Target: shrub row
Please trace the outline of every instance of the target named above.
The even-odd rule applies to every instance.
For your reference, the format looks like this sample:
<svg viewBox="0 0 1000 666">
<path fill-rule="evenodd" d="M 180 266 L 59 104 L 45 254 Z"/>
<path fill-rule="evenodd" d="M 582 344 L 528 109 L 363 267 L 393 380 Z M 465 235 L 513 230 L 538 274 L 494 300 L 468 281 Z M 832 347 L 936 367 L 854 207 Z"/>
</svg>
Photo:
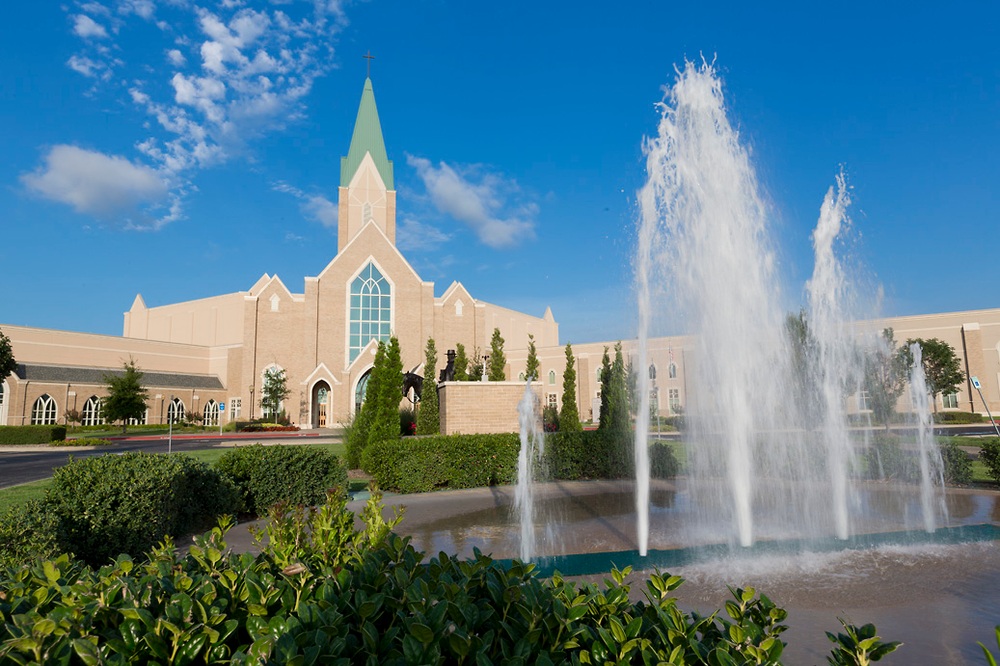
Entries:
<svg viewBox="0 0 1000 666">
<path fill-rule="evenodd" d="M 878 433 L 864 455 L 868 476 L 875 479 L 897 480 L 905 482 L 917 482 L 920 478 L 920 469 L 919 454 L 915 449 L 902 447 L 900 436 L 890 434 Z M 971 457 L 952 440 L 939 440 L 938 445 L 942 460 L 944 481 L 949 485 L 963 485 L 971 483 L 973 474 Z"/>
<path fill-rule="evenodd" d="M 943 424 L 964 424 L 981 423 L 985 420 L 982 415 L 977 413 L 954 411 L 939 412 L 933 415 L 935 422 Z"/>
<path fill-rule="evenodd" d="M 28 425 L 26 426 L 0 426 L 0 445 L 20 445 L 43 444 L 66 439 L 66 427 L 62 425 Z"/>
<path fill-rule="evenodd" d="M 100 438 L 95 438 L 84 437 L 72 439 L 54 441 L 50 444 L 53 446 L 69 446 L 73 447 L 78 446 L 108 446 L 114 444 L 111 440 Z"/>
<path fill-rule="evenodd" d="M 24 504 L 0 516 L 0 566 L 21 564 L 33 556 L 69 553 L 96 566 L 123 552 L 135 557 L 147 551 L 167 535 L 178 536 L 200 530 L 220 516 L 244 511 L 260 515 L 277 502 L 312 504 L 323 503 L 328 489 L 337 488 L 346 494 L 347 472 L 338 459 L 327 451 L 307 447 L 258 445 L 236 449 L 224 455 L 214 469 L 188 456 L 133 453 L 86 458 L 57 469 L 43 500 Z"/>
<path fill-rule="evenodd" d="M 516 479 L 520 441 L 516 434 L 461 435 L 412 438 L 380 442 L 370 446 L 365 450 L 362 461 L 363 469 L 371 475 L 380 488 L 406 493 L 445 489 L 460 489 L 513 483 Z M 603 431 L 551 432 L 545 436 L 545 456 L 536 473 L 539 478 L 566 480 L 626 478 L 635 474 L 631 440 L 623 441 L 607 435 Z M 652 476 L 664 478 L 676 475 L 679 466 L 670 445 L 658 443 L 650 447 Z"/>
<path fill-rule="evenodd" d="M 184 558 L 168 542 L 138 563 L 123 555 L 97 572 L 64 556 L 0 574 L 0 661 L 7 663 L 251 663 L 341 664 L 538 663 L 780 663 L 787 613 L 752 589 L 735 589 L 724 610 L 704 616 L 679 610 L 673 592 L 682 582 L 680 577 L 656 573 L 645 583 L 645 601 L 631 602 L 626 569 L 600 585 L 571 583 L 558 576 L 541 581 L 530 566 L 516 562 L 505 568 L 482 555 L 469 563 L 442 554 L 425 563 L 407 541 L 389 533 L 394 522 L 384 523 L 377 498 L 363 511 L 364 529 L 357 529 L 339 497 L 318 510 L 293 516 L 274 514 L 260 555 L 226 554 L 225 525 L 200 538 Z M 860 628 L 845 625 L 847 633 L 829 637 L 835 644 L 830 664 L 855 664 L 879 660 L 899 645 L 880 641 L 871 625 Z"/>
<path fill-rule="evenodd" d="M 235 448 L 223 455 L 216 464 L 216 469 L 236 485 L 241 502 L 240 511 L 257 515 L 264 515 L 269 507 L 280 501 L 310 505 L 321 503 L 328 490 L 335 488 L 346 494 L 348 483 L 347 470 L 338 458 L 326 450 L 303 446 L 267 446 L 255 445 Z"/>
</svg>

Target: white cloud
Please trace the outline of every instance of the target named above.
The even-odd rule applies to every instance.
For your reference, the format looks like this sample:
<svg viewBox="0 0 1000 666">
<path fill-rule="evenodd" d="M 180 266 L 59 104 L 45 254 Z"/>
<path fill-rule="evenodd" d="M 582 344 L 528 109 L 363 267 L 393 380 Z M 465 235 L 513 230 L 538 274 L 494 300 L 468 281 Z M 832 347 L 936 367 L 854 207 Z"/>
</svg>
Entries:
<svg viewBox="0 0 1000 666">
<path fill-rule="evenodd" d="M 74 32 L 82 38 L 87 39 L 93 37 L 101 39 L 107 38 L 108 34 L 106 29 L 91 18 L 83 13 L 75 17 L 74 26 Z"/>
<path fill-rule="evenodd" d="M 422 223 L 412 218 L 405 218 L 397 225 L 396 238 L 397 245 L 402 249 L 410 251 L 418 251 L 437 250 L 451 239 L 452 235 L 447 233 L 440 229 L 431 225 Z"/>
<path fill-rule="evenodd" d="M 96 82 L 89 95 L 105 92 L 118 93 L 148 116 L 147 135 L 136 137 L 135 147 L 154 173 L 171 183 L 169 220 L 181 215 L 180 203 L 185 191 L 194 191 L 194 171 L 250 154 L 253 141 L 305 116 L 304 101 L 317 77 L 324 75 L 333 65 L 333 42 L 346 20 L 340 3 L 327 0 L 272 0 L 255 3 L 232 0 L 197 2 L 190 0 L 68 0 L 64 8 L 80 41 L 78 50 L 69 59 L 66 66 Z M 320 196 L 304 195 L 299 200 L 304 214 L 328 226 L 336 226 L 336 206 Z M 138 26 L 147 36 L 151 22 L 158 26 L 163 43 L 150 45 L 148 36 L 135 41 L 129 29 Z M 42 169 L 29 177 L 43 188 Z M 78 206 L 64 198 L 50 197 Z"/>
<path fill-rule="evenodd" d="M 21 180 L 30 191 L 45 198 L 72 206 L 77 212 L 133 227 L 157 226 L 170 220 L 180 210 L 174 207 L 177 202 L 169 197 L 169 185 L 159 173 L 151 168 L 135 164 L 121 156 L 111 156 L 70 145 L 56 145 L 43 158 L 44 164 L 33 172 L 21 175 Z M 165 205 L 171 206 L 167 216 L 155 220 L 151 213 Z"/>
<path fill-rule="evenodd" d="M 273 190 L 291 195 L 300 201 L 300 210 L 309 218 L 320 223 L 327 228 L 336 229 L 338 220 L 338 206 L 322 195 L 311 195 L 296 187 L 282 181 L 271 184 Z"/>
<path fill-rule="evenodd" d="M 534 238 L 534 218 L 537 214 L 537 206 L 533 203 L 509 203 L 506 199 L 520 194 L 517 184 L 496 174 L 484 173 L 480 167 L 466 167 L 460 172 L 443 162 L 436 167 L 427 159 L 407 155 L 407 163 L 414 168 L 424 184 L 432 202 L 437 209 L 474 230 L 481 242 L 491 247 L 500 248 L 512 247 L 524 240 Z"/>
<path fill-rule="evenodd" d="M 179 49 L 172 49 L 167 52 L 168 61 L 175 67 L 183 67 L 187 62 L 185 57 Z"/>
</svg>

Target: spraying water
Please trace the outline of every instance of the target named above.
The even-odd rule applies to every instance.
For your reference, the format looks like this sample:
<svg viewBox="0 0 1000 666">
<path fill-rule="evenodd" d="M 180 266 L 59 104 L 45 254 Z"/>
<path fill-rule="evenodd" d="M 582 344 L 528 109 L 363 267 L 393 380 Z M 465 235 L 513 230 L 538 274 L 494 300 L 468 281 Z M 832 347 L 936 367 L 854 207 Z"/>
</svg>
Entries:
<svg viewBox="0 0 1000 666">
<path fill-rule="evenodd" d="M 538 400 L 531 388 L 532 377 L 528 377 L 523 396 L 518 405 L 520 436 L 520 447 L 518 459 L 518 470 L 515 491 L 515 510 L 518 514 L 520 525 L 520 560 L 527 562 L 532 560 L 536 553 L 536 520 L 534 500 L 534 470 L 536 463 L 544 454 L 544 435 L 539 417 Z"/>
<path fill-rule="evenodd" d="M 849 195 L 842 175 L 826 195 L 814 235 L 815 271 L 807 286 L 808 308 L 796 317 L 783 313 L 775 257 L 767 226 L 767 213 L 746 148 L 727 118 L 721 83 L 711 64 L 686 63 L 662 105 L 657 136 L 646 141 L 648 181 L 639 193 L 640 213 L 636 274 L 639 305 L 639 368 L 647 366 L 647 340 L 659 317 L 670 316 L 670 325 L 691 334 L 694 347 L 687 373 L 686 440 L 690 497 L 699 514 L 691 536 L 722 538 L 746 547 L 759 538 L 849 536 L 852 512 L 857 502 L 851 479 L 858 466 L 847 431 L 844 400 L 858 385 L 862 365 L 851 331 L 853 292 L 834 250 L 848 226 Z M 648 494 L 648 469 L 641 466 L 648 434 L 648 418 L 640 408 L 636 426 L 637 497 Z M 643 401 L 649 400 L 649 380 L 640 371 L 638 388 Z M 644 519 L 639 515 L 639 551 L 645 552 Z"/>
<path fill-rule="evenodd" d="M 936 529 L 938 512 L 947 523 L 947 508 L 944 502 L 943 488 L 944 484 L 943 471 L 943 463 L 940 451 L 934 441 L 931 425 L 930 404 L 930 397 L 922 362 L 922 349 L 918 343 L 914 342 L 909 347 L 913 361 L 910 371 L 910 398 L 916 423 L 920 478 L 921 504 L 925 531 L 932 532 Z"/>
</svg>

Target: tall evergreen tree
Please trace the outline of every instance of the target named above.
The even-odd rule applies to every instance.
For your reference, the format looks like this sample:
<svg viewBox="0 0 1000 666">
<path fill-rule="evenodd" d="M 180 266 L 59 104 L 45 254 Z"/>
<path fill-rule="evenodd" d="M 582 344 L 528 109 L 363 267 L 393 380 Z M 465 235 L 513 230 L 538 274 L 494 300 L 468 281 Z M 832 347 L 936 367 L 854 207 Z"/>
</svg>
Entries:
<svg viewBox="0 0 1000 666">
<path fill-rule="evenodd" d="M 534 337 L 531 333 L 528 336 L 528 351 L 525 376 L 528 381 L 539 380 L 539 365 Z"/>
<path fill-rule="evenodd" d="M 559 414 L 559 431 L 582 431 L 577 403 L 575 360 L 573 354 L 571 345 L 567 344 L 565 349 L 566 359 L 566 364 L 563 376 L 563 388 L 561 410 Z"/>
<path fill-rule="evenodd" d="M 611 384 L 611 371 L 612 367 L 609 355 L 609 348 L 605 345 L 603 355 L 600 375 L 601 393 L 601 400 L 599 416 L 599 429 L 603 430 L 607 428 L 609 402 L 610 396 L 608 392 Z"/>
<path fill-rule="evenodd" d="M 14 357 L 10 340 L 1 330 L 0 333 L 0 383 L 9 375 L 15 371 L 17 363 Z"/>
<path fill-rule="evenodd" d="M 123 364 L 123 371 L 122 375 L 114 374 L 104 374 L 104 380 L 109 394 L 102 400 L 102 414 L 106 420 L 112 423 L 118 421 L 122 422 L 123 433 L 127 432 L 127 423 L 129 419 L 141 419 L 145 412 L 146 406 L 147 391 L 142 384 L 143 374 L 138 368 L 134 360 L 130 358 L 128 362 Z"/>
<path fill-rule="evenodd" d="M 439 434 L 440 428 L 436 373 L 437 352 L 434 339 L 429 337 L 425 351 L 424 378 L 422 388 L 421 398 L 417 417 L 416 434 L 421 435 Z"/>
<path fill-rule="evenodd" d="M 499 328 L 495 328 L 492 335 L 490 357 L 488 363 L 488 381 L 504 381 L 506 377 L 505 371 L 506 361 L 504 353 L 504 340 L 501 336 Z"/>
<path fill-rule="evenodd" d="M 607 372 L 607 380 L 602 387 L 602 419 L 599 427 L 616 437 L 627 436 L 631 429 L 626 372 L 621 341 L 615 344 L 615 356 L 614 361 Z"/>
<path fill-rule="evenodd" d="M 402 398 L 402 389 L 403 373 L 400 349 L 398 339 L 393 335 L 385 347 L 384 361 L 379 371 L 378 382 L 375 395 L 375 410 L 367 444 L 400 438 L 400 430 L 399 409 Z"/>
<path fill-rule="evenodd" d="M 453 367 L 454 371 L 454 380 L 459 381 L 468 381 L 469 377 L 468 370 L 469 360 L 466 354 L 465 346 L 460 343 L 456 343 L 456 353 Z"/>
<path fill-rule="evenodd" d="M 384 342 L 379 342 L 377 348 L 373 366 L 369 373 L 364 393 L 361 397 L 361 405 L 356 411 L 348 432 L 346 447 L 346 462 L 349 468 L 356 469 L 361 467 L 362 454 L 368 443 L 376 410 L 374 397 L 377 393 L 380 380 L 379 370 L 384 366 L 386 349 Z"/>
</svg>

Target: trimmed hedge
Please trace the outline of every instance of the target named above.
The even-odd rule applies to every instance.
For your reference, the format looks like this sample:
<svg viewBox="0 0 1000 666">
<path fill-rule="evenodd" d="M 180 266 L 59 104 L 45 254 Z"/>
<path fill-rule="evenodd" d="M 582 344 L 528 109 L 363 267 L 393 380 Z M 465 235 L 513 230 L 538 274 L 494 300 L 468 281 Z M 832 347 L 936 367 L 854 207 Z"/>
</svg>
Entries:
<svg viewBox="0 0 1000 666">
<path fill-rule="evenodd" d="M 998 483 L 1000 483 L 1000 438 L 993 437 L 982 441 L 980 453 L 979 457 L 985 466 L 988 474 Z"/>
<path fill-rule="evenodd" d="M 337 487 L 341 493 L 346 493 L 348 485 L 347 470 L 338 458 L 326 450 L 305 446 L 292 446 L 288 445 L 266 446 L 256 444 L 251 446 L 237 447 L 224 454 L 215 465 L 216 469 L 234 484 L 242 501 L 241 510 L 256 515 L 264 515 L 269 507 L 281 501 L 297 504 L 314 505 L 322 503 L 328 491 Z"/>
<path fill-rule="evenodd" d="M 933 415 L 934 422 L 941 424 L 966 424 L 981 423 L 985 420 L 981 414 L 968 412 L 954 411 L 943 411 Z"/>
<path fill-rule="evenodd" d="M 66 439 L 66 427 L 62 425 L 28 425 L 26 426 L 0 426 L 0 445 L 22 445 L 45 444 Z"/>
<path fill-rule="evenodd" d="M 435 436 L 379 442 L 368 447 L 363 454 L 363 468 L 381 488 L 397 492 L 410 493 L 446 489 L 461 489 L 515 483 L 520 443 L 518 435 L 512 434 Z M 602 431 L 551 432 L 545 436 L 545 455 L 538 471 L 539 478 L 566 480 L 629 478 L 635 473 L 631 440 L 616 439 Z M 663 478 L 676 475 L 679 465 L 669 445 L 656 443 L 651 448 L 651 472 L 654 477 Z"/>
<path fill-rule="evenodd" d="M 362 468 L 371 475 L 379 488 L 407 493 L 444 489 L 460 489 L 512 483 L 516 477 L 518 453 L 520 445 L 518 435 L 512 433 L 451 436 L 431 436 L 382 441 L 371 444 L 363 451 Z"/>
<path fill-rule="evenodd" d="M 221 515 L 236 512 L 238 499 L 233 485 L 206 464 L 184 455 L 162 455 L 131 452 L 118 455 L 107 455 L 77 460 L 55 470 L 52 482 L 40 507 L 54 516 L 58 523 L 57 539 L 62 552 L 71 552 L 88 563 L 99 565 L 122 553 L 138 556 L 150 549 L 167 535 L 179 536 L 201 529 Z"/>
<path fill-rule="evenodd" d="M 865 452 L 864 456 L 868 478 L 884 480 L 896 480 L 911 483 L 920 482 L 920 469 L 919 454 L 915 449 L 902 447 L 903 441 L 900 436 L 893 434 L 878 433 L 874 437 L 870 447 Z M 945 483 L 949 485 L 962 485 L 970 483 L 973 475 L 971 457 L 952 440 L 937 441 L 943 464 L 943 475 Z"/>
</svg>

